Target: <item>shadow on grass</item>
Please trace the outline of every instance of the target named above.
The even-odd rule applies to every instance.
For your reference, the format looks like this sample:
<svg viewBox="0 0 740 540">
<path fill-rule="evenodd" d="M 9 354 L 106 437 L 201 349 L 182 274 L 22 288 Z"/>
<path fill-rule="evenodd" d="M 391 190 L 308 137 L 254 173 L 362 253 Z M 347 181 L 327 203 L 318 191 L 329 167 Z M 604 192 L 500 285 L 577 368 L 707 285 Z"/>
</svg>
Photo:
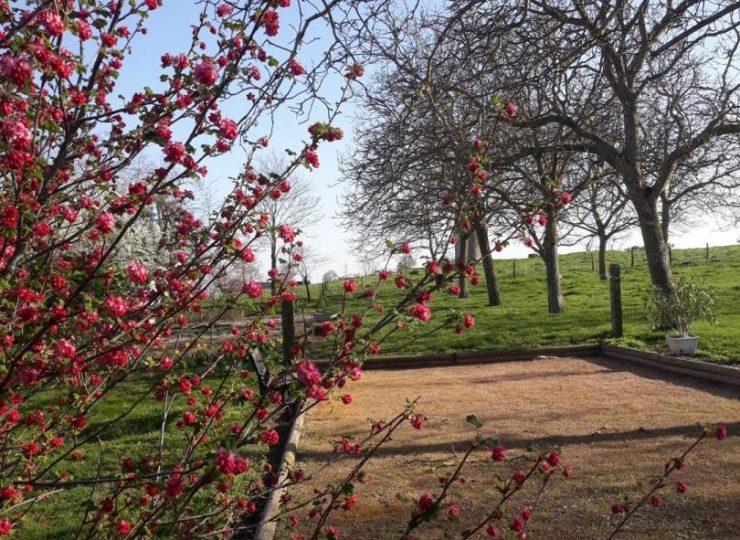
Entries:
<svg viewBox="0 0 740 540">
<path fill-rule="evenodd" d="M 140 414 L 128 416 L 115 422 L 102 432 L 100 436 L 102 440 L 114 440 L 123 437 L 135 435 L 145 435 L 160 430 L 162 419 L 162 410 L 157 410 L 145 415 Z M 110 422 L 111 418 L 102 419 L 90 422 L 83 436 L 97 431 Z M 168 421 L 168 425 L 177 419 L 171 415 Z"/>
</svg>

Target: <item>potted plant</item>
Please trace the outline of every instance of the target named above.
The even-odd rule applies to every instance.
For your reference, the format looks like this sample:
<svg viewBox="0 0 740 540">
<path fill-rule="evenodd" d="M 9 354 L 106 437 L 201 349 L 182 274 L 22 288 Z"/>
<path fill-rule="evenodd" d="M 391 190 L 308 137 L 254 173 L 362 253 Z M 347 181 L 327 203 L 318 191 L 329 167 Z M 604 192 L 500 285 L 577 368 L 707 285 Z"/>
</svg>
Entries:
<svg viewBox="0 0 740 540">
<path fill-rule="evenodd" d="M 666 340 L 671 353 L 675 355 L 695 355 L 699 338 L 690 334 L 691 325 L 698 320 L 705 320 L 711 323 L 717 322 L 714 313 L 715 297 L 710 288 L 706 285 L 686 280 L 679 280 L 673 290 L 667 294 L 661 289 L 654 286 L 647 294 L 645 306 L 645 314 L 650 324 L 655 328 L 672 330 L 673 334 L 666 335 Z"/>
</svg>

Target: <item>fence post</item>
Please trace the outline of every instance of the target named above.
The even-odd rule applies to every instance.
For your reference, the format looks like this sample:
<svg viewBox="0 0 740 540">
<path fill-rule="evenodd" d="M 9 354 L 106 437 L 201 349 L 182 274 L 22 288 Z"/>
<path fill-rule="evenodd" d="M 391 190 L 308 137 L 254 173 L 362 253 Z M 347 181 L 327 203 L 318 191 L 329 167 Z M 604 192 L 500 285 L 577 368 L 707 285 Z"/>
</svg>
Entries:
<svg viewBox="0 0 740 540">
<path fill-rule="evenodd" d="M 611 310 L 611 318 L 612 330 L 614 337 L 622 337 L 623 333 L 622 307 L 621 292 L 621 282 L 620 265 L 615 263 L 610 265 L 610 288 Z"/>
<path fill-rule="evenodd" d="M 513 264 L 513 277 L 516 278 L 517 276 L 516 266 L 516 262 L 514 259 Z"/>
<path fill-rule="evenodd" d="M 630 248 L 631 256 L 631 268 L 634 268 L 634 261 L 635 263 L 634 254 L 634 250 L 635 250 L 634 246 Z"/>
<path fill-rule="evenodd" d="M 287 301 L 283 300 L 281 303 L 281 315 L 283 346 L 283 362 L 286 367 L 292 363 L 293 357 L 292 351 L 295 341 L 295 331 L 294 302 Z"/>
<path fill-rule="evenodd" d="M 705 256 L 705 260 L 709 260 L 709 245 L 710 244 L 706 243 Z"/>
</svg>

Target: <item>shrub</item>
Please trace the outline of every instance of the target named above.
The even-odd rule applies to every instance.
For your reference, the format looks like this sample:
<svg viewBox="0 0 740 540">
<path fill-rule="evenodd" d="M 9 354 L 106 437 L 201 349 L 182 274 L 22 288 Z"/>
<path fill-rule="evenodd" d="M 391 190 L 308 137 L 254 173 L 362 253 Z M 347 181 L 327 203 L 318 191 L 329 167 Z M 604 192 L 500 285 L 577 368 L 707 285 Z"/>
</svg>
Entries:
<svg viewBox="0 0 740 540">
<path fill-rule="evenodd" d="M 645 300 L 645 315 L 648 322 L 653 328 L 670 329 L 680 336 L 688 336 L 693 323 L 700 320 L 705 320 L 711 323 L 717 322 L 714 314 L 715 296 L 707 284 L 686 280 L 679 280 L 673 290 L 669 293 L 665 293 L 661 288 L 653 286 L 648 290 Z"/>
</svg>

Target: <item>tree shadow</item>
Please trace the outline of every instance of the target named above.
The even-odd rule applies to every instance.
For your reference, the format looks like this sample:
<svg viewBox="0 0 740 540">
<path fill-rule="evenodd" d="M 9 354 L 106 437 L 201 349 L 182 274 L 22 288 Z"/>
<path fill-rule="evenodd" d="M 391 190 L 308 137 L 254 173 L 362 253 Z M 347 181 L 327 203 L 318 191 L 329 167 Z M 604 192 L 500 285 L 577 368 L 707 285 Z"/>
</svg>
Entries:
<svg viewBox="0 0 740 540">
<path fill-rule="evenodd" d="M 655 439 L 679 436 L 687 438 L 694 438 L 699 435 L 700 429 L 695 423 L 677 426 L 651 429 L 639 428 L 631 430 L 574 435 L 560 434 L 529 438 L 510 436 L 504 433 L 500 433 L 500 438 L 508 449 L 520 449 L 535 448 L 543 450 L 561 445 L 568 446 L 597 443 L 605 443 Z M 402 442 L 397 445 L 390 444 L 379 448 L 374 455 L 378 457 L 386 457 L 443 452 L 450 452 L 452 448 L 463 448 L 470 444 L 470 438 L 461 438 L 456 440 L 427 443 Z M 332 456 L 334 452 L 315 449 L 299 449 L 298 453 L 299 461 L 307 458 L 322 461 Z M 740 421 L 726 424 L 731 437 L 740 430 Z"/>
<path fill-rule="evenodd" d="M 675 385 L 702 391 L 725 398 L 735 400 L 740 400 L 740 389 L 720 382 L 711 381 L 677 373 L 672 373 L 634 362 L 601 356 L 582 357 L 582 359 L 589 362 L 606 368 L 611 371 L 624 372 L 630 372 L 638 376 L 648 379 L 660 381 Z"/>
</svg>

